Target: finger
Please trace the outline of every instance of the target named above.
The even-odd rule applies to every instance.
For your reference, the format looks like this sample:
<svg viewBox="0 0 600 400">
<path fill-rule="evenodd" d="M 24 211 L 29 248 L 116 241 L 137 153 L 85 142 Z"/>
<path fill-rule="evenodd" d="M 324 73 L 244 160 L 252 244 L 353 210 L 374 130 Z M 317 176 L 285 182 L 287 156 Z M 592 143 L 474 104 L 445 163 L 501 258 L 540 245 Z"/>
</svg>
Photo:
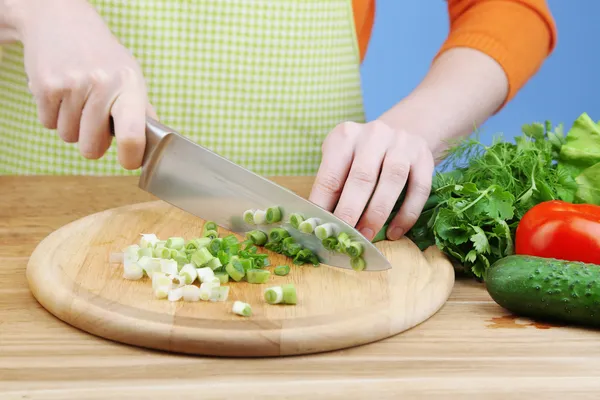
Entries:
<svg viewBox="0 0 600 400">
<path fill-rule="evenodd" d="M 146 108 L 146 114 L 151 118 L 157 121 L 159 120 L 158 116 L 153 106 L 150 102 L 148 102 Z"/>
<path fill-rule="evenodd" d="M 92 83 L 89 95 L 86 100 L 82 110 L 80 123 L 79 140 L 78 140 L 80 152 L 83 156 L 89 159 L 97 159 L 103 156 L 110 146 L 111 140 L 109 123 L 110 108 L 115 95 L 114 83 L 109 82 L 109 76 L 104 72 L 101 71 L 94 74 Z"/>
<path fill-rule="evenodd" d="M 415 224 L 430 194 L 434 165 L 433 156 L 429 150 L 424 147 L 419 157 L 411 167 L 408 179 L 408 184 L 405 198 L 397 214 L 390 223 L 386 235 L 391 240 L 398 240 Z"/>
<path fill-rule="evenodd" d="M 73 80 L 73 86 L 71 90 L 63 99 L 59 109 L 57 123 L 57 131 L 62 140 L 68 143 L 74 143 L 78 141 L 79 137 L 81 115 L 85 103 L 90 92 L 89 88 L 85 85 L 82 80 L 77 78 Z"/>
<path fill-rule="evenodd" d="M 386 153 L 383 163 L 382 169 L 376 189 L 366 209 L 357 226 L 358 231 L 369 231 L 375 233 L 379 232 L 385 223 L 391 213 L 396 202 L 407 182 L 411 165 L 411 161 L 410 150 L 402 142 Z M 371 240 L 373 235 L 367 238 Z"/>
<path fill-rule="evenodd" d="M 322 161 L 320 165 L 308 200 L 329 211 L 332 211 L 337 203 L 352 163 L 354 152 L 354 146 L 356 139 L 362 130 L 364 125 L 352 122 L 345 122 L 335 127 L 325 140 L 322 147 Z"/>
<path fill-rule="evenodd" d="M 334 214 L 352 226 L 355 226 L 363 213 L 376 186 L 378 181 L 383 161 L 387 150 L 392 140 L 394 133 L 390 128 L 380 123 L 369 124 L 365 136 L 366 140 L 358 144 L 355 152 L 355 156 L 347 179 Z M 373 230 L 366 225 L 360 232 L 369 240 L 374 236 Z"/>
<path fill-rule="evenodd" d="M 29 86 L 30 90 L 36 102 L 38 114 L 38 118 L 41 124 L 48 129 L 56 129 L 60 104 L 65 93 L 64 85 L 56 79 L 49 78 L 35 84 L 30 81 Z"/>
<path fill-rule="evenodd" d="M 114 122 L 115 138 L 117 142 L 117 152 L 120 164 L 126 169 L 130 170 L 139 168 L 142 163 L 145 147 L 146 138 L 145 133 L 145 125 L 147 108 L 148 104 L 143 86 L 139 85 L 139 78 L 131 76 L 126 78 L 124 91 L 117 97 L 112 106 L 111 111 Z"/>
</svg>

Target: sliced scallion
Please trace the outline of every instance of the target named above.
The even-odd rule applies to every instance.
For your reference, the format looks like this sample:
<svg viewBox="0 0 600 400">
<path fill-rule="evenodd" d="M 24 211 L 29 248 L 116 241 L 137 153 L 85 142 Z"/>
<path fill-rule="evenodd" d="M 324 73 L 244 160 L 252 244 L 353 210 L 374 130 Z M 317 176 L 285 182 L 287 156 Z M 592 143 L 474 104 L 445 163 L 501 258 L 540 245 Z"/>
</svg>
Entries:
<svg viewBox="0 0 600 400">
<path fill-rule="evenodd" d="M 141 256 L 137 263 L 144 270 L 147 276 L 151 277 L 153 272 L 157 272 L 161 270 L 161 268 L 160 259 L 146 256 Z"/>
<path fill-rule="evenodd" d="M 186 244 L 185 248 L 186 252 L 191 253 L 201 248 L 208 246 L 211 241 L 209 238 L 201 237 L 203 238 L 195 238 L 191 240 Z"/>
<path fill-rule="evenodd" d="M 175 275 L 179 274 L 178 273 L 178 267 L 177 263 L 173 260 L 169 259 L 161 259 L 160 262 L 160 271 L 166 274 Z"/>
<path fill-rule="evenodd" d="M 218 227 L 218 225 L 213 221 L 206 221 L 203 226 L 203 232 L 210 231 L 217 231 Z"/>
<path fill-rule="evenodd" d="M 280 207 L 278 206 L 272 206 L 274 207 L 270 207 L 266 210 L 266 214 L 265 218 L 267 223 L 270 224 L 275 223 L 281 221 L 282 217 L 282 211 Z"/>
<path fill-rule="evenodd" d="M 357 271 L 361 271 L 365 269 L 366 264 L 363 258 L 361 257 L 354 257 L 356 258 L 352 258 L 350 263 L 353 270 Z"/>
<path fill-rule="evenodd" d="M 290 267 L 287 265 L 280 265 L 276 267 L 275 267 L 273 271 L 275 275 L 282 276 L 288 275 L 290 271 Z"/>
<path fill-rule="evenodd" d="M 199 296 L 201 300 L 207 301 L 209 300 L 212 293 L 213 288 L 219 286 L 219 282 L 217 280 L 217 283 L 211 282 L 207 282 L 203 283 L 200 285 L 200 289 Z"/>
<path fill-rule="evenodd" d="M 267 303 L 272 304 L 279 304 L 283 302 L 283 290 L 281 286 L 276 286 L 268 288 L 264 291 L 264 298 Z"/>
<path fill-rule="evenodd" d="M 269 240 L 272 242 L 277 243 L 290 236 L 289 232 L 283 228 L 273 228 L 269 233 Z"/>
<path fill-rule="evenodd" d="M 220 282 L 221 285 L 227 283 L 229 280 L 229 274 L 226 272 L 219 272 L 214 274 L 214 276 L 218 278 Z"/>
<path fill-rule="evenodd" d="M 130 263 L 132 264 L 125 265 L 124 263 L 124 271 L 123 276 L 125 279 L 132 280 L 138 280 L 142 278 L 144 274 L 144 270 L 135 262 Z"/>
<path fill-rule="evenodd" d="M 327 223 L 320 225 L 315 228 L 314 232 L 317 237 L 321 241 L 325 239 L 333 236 L 337 236 L 339 232 L 338 231 L 337 225 L 336 225 L 332 223 Z"/>
<path fill-rule="evenodd" d="M 246 210 L 243 214 L 243 219 L 245 223 L 250 225 L 254 225 L 254 215 L 255 211 L 250 209 L 248 210 Z"/>
<path fill-rule="evenodd" d="M 170 259 L 171 255 L 171 250 L 165 247 L 160 247 L 162 248 L 154 248 L 153 252 L 153 256 L 157 258 L 166 259 Z"/>
<path fill-rule="evenodd" d="M 302 215 L 297 213 L 292 213 L 289 218 L 289 221 L 293 228 L 298 229 L 300 224 L 304 221 L 304 219 Z"/>
<path fill-rule="evenodd" d="M 130 261 L 135 262 L 139 259 L 140 255 L 139 254 L 140 247 L 137 245 L 131 245 L 126 248 L 123 253 L 123 259 L 126 260 Z"/>
<path fill-rule="evenodd" d="M 255 284 L 262 284 L 267 283 L 270 277 L 270 271 L 261 269 L 251 269 L 246 272 L 246 278 L 248 283 Z"/>
<path fill-rule="evenodd" d="M 203 233 L 203 237 L 208 238 L 212 240 L 217 238 L 218 236 L 218 232 L 215 230 L 208 230 Z"/>
<path fill-rule="evenodd" d="M 187 285 L 182 287 L 182 293 L 184 301 L 190 301 L 194 302 L 200 300 L 200 288 L 196 286 L 192 285 Z"/>
<path fill-rule="evenodd" d="M 312 233 L 316 228 L 317 226 L 321 224 L 321 220 L 318 218 L 313 217 L 305 220 L 301 223 L 299 225 L 298 229 L 302 232 L 308 234 Z"/>
<path fill-rule="evenodd" d="M 145 256 L 148 257 L 153 257 L 153 249 L 151 248 L 140 248 L 138 252 L 139 257 L 141 258 Z"/>
<path fill-rule="evenodd" d="M 361 243 L 357 241 L 351 241 L 349 245 L 346 248 L 346 253 L 352 258 L 360 257 L 362 255 L 363 251 L 363 247 Z"/>
<path fill-rule="evenodd" d="M 218 254 L 219 250 L 221 250 L 221 245 L 222 239 L 220 238 L 215 238 L 211 240 L 208 246 L 208 248 L 211 254 L 216 257 Z"/>
<path fill-rule="evenodd" d="M 208 281 L 215 277 L 214 272 L 210 267 L 206 267 L 202 268 L 198 268 L 197 271 L 197 275 L 200 282 L 203 283 Z"/>
<path fill-rule="evenodd" d="M 154 234 L 141 234 L 140 245 L 141 248 L 151 248 L 155 246 L 155 245 L 159 240 L 159 238 Z"/>
<path fill-rule="evenodd" d="M 218 268 L 222 267 L 222 265 L 223 265 L 218 257 L 213 257 L 206 265 L 206 267 L 208 267 L 212 269 L 212 270 L 216 270 Z"/>
<path fill-rule="evenodd" d="M 235 301 L 232 307 L 232 312 L 236 314 L 241 316 L 250 317 L 252 314 L 251 306 L 247 303 L 239 301 Z"/>
<path fill-rule="evenodd" d="M 267 234 L 264 232 L 260 230 L 254 230 L 246 233 L 245 238 L 249 240 L 254 244 L 257 245 L 262 246 L 267 242 L 268 238 Z"/>
<path fill-rule="evenodd" d="M 243 267 L 240 262 L 235 262 L 235 260 L 233 260 L 229 262 L 226 267 L 226 271 L 233 280 L 237 282 L 241 281 L 245 274 L 246 273 Z"/>
<path fill-rule="evenodd" d="M 283 293 L 283 303 L 287 304 L 294 305 L 297 303 L 297 298 L 295 286 L 292 284 L 283 284 L 285 285 L 281 285 Z"/>
<path fill-rule="evenodd" d="M 181 300 L 183 297 L 183 287 L 179 287 L 171 290 L 168 293 L 168 300 L 173 302 Z"/>
<path fill-rule="evenodd" d="M 197 267 L 201 267 L 208 263 L 214 257 L 209 251 L 206 247 L 203 247 L 194 252 L 191 257 L 191 262 Z"/>
<path fill-rule="evenodd" d="M 180 237 L 172 237 L 168 238 L 165 244 L 165 247 L 176 250 L 183 249 L 185 245 L 185 241 L 184 238 Z"/>
<path fill-rule="evenodd" d="M 339 243 L 337 238 L 333 237 L 329 237 L 321 241 L 324 248 L 330 251 L 335 251 L 338 249 Z"/>
<path fill-rule="evenodd" d="M 266 211 L 262 210 L 256 210 L 254 213 L 253 217 L 253 221 L 255 225 L 261 225 L 266 223 Z"/>
<path fill-rule="evenodd" d="M 215 302 L 223 302 L 227 300 L 230 288 L 228 287 L 230 286 L 217 286 L 212 288 L 211 294 L 209 300 Z"/>
<path fill-rule="evenodd" d="M 196 280 L 197 276 L 198 276 L 197 271 L 193 264 L 187 264 L 183 266 L 179 272 L 179 275 L 183 277 L 184 279 L 185 284 L 191 284 Z"/>
</svg>

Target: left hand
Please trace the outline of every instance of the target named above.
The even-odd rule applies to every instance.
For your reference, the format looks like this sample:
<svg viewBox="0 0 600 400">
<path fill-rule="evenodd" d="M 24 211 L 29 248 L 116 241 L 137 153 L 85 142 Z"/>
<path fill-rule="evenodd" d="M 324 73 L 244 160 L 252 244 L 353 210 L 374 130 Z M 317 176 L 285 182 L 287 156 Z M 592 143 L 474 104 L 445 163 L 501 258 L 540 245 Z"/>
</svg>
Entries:
<svg viewBox="0 0 600 400">
<path fill-rule="evenodd" d="M 406 197 L 398 213 L 388 227 L 387 236 L 390 240 L 400 239 L 416 222 L 430 194 L 434 164 L 432 153 L 424 139 L 406 132 L 394 130 L 382 121 L 377 120 L 364 124 L 346 122 L 339 125 L 328 135 L 322 146 L 323 158 L 309 200 L 323 208 L 334 213 L 338 217 L 359 230 L 370 241 L 383 227 L 404 187 L 408 183 Z"/>
</svg>

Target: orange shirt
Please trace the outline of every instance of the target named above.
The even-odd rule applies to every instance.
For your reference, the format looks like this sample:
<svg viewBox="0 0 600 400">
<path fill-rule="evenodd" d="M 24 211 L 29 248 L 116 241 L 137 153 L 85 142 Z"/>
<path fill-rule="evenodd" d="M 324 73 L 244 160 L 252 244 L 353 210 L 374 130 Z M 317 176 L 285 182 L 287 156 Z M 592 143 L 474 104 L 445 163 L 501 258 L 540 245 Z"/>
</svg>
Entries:
<svg viewBox="0 0 600 400">
<path fill-rule="evenodd" d="M 494 58 L 504 69 L 509 81 L 509 93 L 506 101 L 510 100 L 536 72 L 555 47 L 557 38 L 557 28 L 545 0 L 446 0 L 450 22 L 450 32 L 437 55 L 453 47 L 469 47 L 480 51 Z M 362 61 L 365 55 L 373 26 L 376 0 L 352 0 L 353 4 L 354 18 Z"/>
</svg>

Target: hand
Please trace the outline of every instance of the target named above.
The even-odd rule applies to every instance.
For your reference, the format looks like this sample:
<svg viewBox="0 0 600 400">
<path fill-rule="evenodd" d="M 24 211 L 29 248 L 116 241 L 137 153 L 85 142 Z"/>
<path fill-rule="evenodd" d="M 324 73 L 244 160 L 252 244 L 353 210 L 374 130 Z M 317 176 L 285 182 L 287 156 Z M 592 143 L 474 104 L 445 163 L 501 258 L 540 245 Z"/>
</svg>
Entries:
<svg viewBox="0 0 600 400">
<path fill-rule="evenodd" d="M 101 158 L 109 148 L 111 141 L 109 126 L 110 116 L 113 117 L 119 162 L 125 169 L 135 169 L 140 167 L 145 146 L 145 114 L 157 118 L 149 102 L 141 69 L 129 51 L 120 44 L 88 1 L 75 0 L 35 1 L 24 1 L 20 36 L 24 46 L 24 61 L 30 89 L 36 101 L 39 121 L 48 129 L 56 129 L 60 137 L 67 143 L 78 143 L 81 155 L 89 159 Z"/>
<path fill-rule="evenodd" d="M 335 208 L 334 215 L 356 228 L 370 241 L 383 227 L 404 187 L 408 183 L 406 197 L 399 211 L 388 227 L 387 236 L 389 240 L 396 240 L 402 237 L 416 222 L 430 194 L 434 164 L 433 156 L 425 140 L 403 131 L 395 131 L 383 122 L 378 120 L 365 124 L 348 122 L 338 125 L 326 138 L 322 147 L 323 158 L 309 200 L 325 209 L 331 211 Z"/>
</svg>

